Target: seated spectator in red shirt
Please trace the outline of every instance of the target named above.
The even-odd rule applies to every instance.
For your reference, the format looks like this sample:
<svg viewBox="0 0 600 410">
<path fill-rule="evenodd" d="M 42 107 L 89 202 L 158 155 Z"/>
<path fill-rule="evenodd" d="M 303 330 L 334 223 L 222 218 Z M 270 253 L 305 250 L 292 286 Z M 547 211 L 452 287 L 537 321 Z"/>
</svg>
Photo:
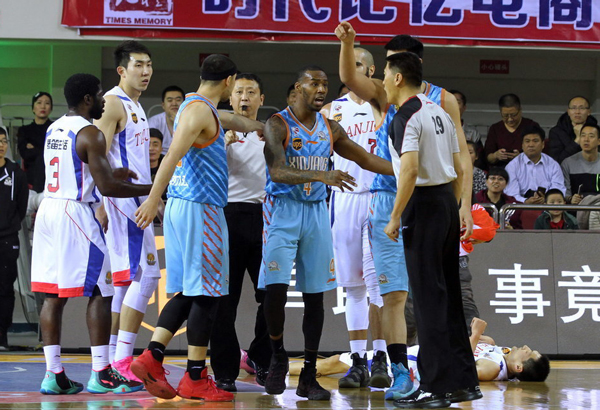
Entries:
<svg viewBox="0 0 600 410">
<path fill-rule="evenodd" d="M 509 180 L 509 175 L 502 167 L 493 167 L 490 170 L 486 180 L 487 189 L 481 191 L 476 194 L 474 202 L 482 204 L 489 203 L 495 205 L 499 212 L 504 204 L 521 203 L 514 198 L 503 193 Z M 522 229 L 521 216 L 521 210 L 510 209 L 506 214 L 507 228 Z M 487 211 L 491 214 L 493 212 Z"/>
<path fill-rule="evenodd" d="M 502 119 L 500 122 L 494 124 L 489 128 L 487 138 L 485 143 L 484 152 L 487 162 L 494 165 L 503 167 L 520 153 L 522 149 L 522 130 L 527 127 L 534 125 L 540 126 L 536 122 L 530 119 L 522 117 L 522 113 L 520 100 L 518 96 L 514 94 L 506 94 L 499 98 L 499 106 Z"/>
<path fill-rule="evenodd" d="M 567 212 L 558 210 L 549 210 L 543 212 L 537 219 L 534 226 L 534 229 L 559 229 L 563 230 L 570 229 L 568 230 L 578 229 L 578 224 L 576 218 Z M 551 189 L 546 192 L 546 204 L 551 205 L 563 205 L 566 203 L 565 198 L 561 190 L 557 189 Z"/>
<path fill-rule="evenodd" d="M 598 123 L 594 117 L 590 115 L 591 111 L 588 99 L 582 96 L 577 96 L 570 99 L 568 105 L 568 111 L 561 115 L 556 125 L 549 131 L 550 156 L 560 164 L 567 158 L 581 151 L 580 142 L 580 134 L 584 125 L 597 125 Z"/>
</svg>

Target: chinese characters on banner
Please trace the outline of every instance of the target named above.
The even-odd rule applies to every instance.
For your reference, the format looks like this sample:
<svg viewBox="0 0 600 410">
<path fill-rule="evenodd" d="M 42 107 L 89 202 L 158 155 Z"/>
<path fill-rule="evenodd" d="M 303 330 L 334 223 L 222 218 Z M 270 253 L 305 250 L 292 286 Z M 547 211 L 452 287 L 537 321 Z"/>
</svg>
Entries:
<svg viewBox="0 0 600 410">
<path fill-rule="evenodd" d="M 552 293 L 553 289 L 543 289 L 541 285 L 541 277 L 549 275 L 549 271 L 545 269 L 522 269 L 522 264 L 514 264 L 514 269 L 489 269 L 489 276 L 496 276 L 497 291 L 494 300 L 490 300 L 490 305 L 495 307 L 495 314 L 507 314 L 511 324 L 518 324 L 522 322 L 525 315 L 535 315 L 539 317 L 544 317 L 544 308 L 549 307 L 551 302 L 545 298 Z M 572 314 L 558 316 L 565 323 L 570 323 L 582 318 L 587 310 L 593 322 L 600 322 L 600 272 L 593 272 L 588 265 L 584 265 L 581 271 L 561 271 L 561 277 L 570 280 L 558 281 L 558 288 L 566 288 L 568 300 L 568 309 Z"/>
<path fill-rule="evenodd" d="M 286 39 L 305 39 L 326 38 L 334 40 L 333 31 L 340 21 L 351 21 L 359 36 L 368 37 L 369 41 L 380 42 L 400 33 L 408 33 L 425 38 L 460 41 L 467 40 L 489 42 L 495 41 L 556 43 L 573 46 L 584 44 L 600 46 L 600 3 L 589 0 L 177 0 L 107 0 L 92 2 L 88 0 L 64 0 L 62 25 L 84 29 L 110 29 L 105 32 L 96 30 L 96 34 L 114 35 L 116 29 L 134 29 L 137 36 L 169 37 L 207 36 L 208 32 L 219 32 L 219 38 L 246 38 L 250 35 L 257 36 L 261 33 L 269 33 L 271 39 L 278 39 L 278 35 L 286 35 Z M 138 30 L 142 28 L 156 30 Z"/>
</svg>

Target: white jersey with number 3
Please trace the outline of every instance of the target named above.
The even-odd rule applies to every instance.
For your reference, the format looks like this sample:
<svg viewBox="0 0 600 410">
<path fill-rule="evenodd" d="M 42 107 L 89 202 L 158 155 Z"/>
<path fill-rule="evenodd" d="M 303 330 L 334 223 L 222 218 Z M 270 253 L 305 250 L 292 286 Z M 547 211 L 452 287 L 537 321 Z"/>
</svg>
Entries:
<svg viewBox="0 0 600 410">
<path fill-rule="evenodd" d="M 93 125 L 86 119 L 80 116 L 69 116 L 65 115 L 50 125 L 47 131 L 44 150 L 44 158 L 46 179 L 44 196 L 48 198 L 65 199 L 90 203 L 98 202 L 99 199 L 95 191 L 95 184 L 90 173 L 88 164 L 84 163 L 76 152 L 76 141 L 78 133 L 84 128 Z"/>
<path fill-rule="evenodd" d="M 127 120 L 125 127 L 122 131 L 114 135 L 111 147 L 107 156 L 113 169 L 122 167 L 127 168 L 133 171 L 137 174 L 138 179 L 134 181 L 137 184 L 151 184 L 149 153 L 149 127 L 145 112 L 140 104 L 133 101 L 130 98 L 120 87 L 116 86 L 105 94 L 105 96 L 114 95 L 120 99 L 126 112 Z"/>
<path fill-rule="evenodd" d="M 337 121 L 348 135 L 350 139 L 362 147 L 368 152 L 373 153 L 376 146 L 376 125 L 372 107 L 367 101 L 359 104 L 352 100 L 348 93 L 342 97 L 333 101 L 331 106 L 329 118 Z M 357 185 L 352 192 L 356 193 L 369 192 L 371 184 L 375 176 L 372 172 L 363 169 L 354 162 L 342 157 L 334 152 L 333 157 L 334 169 L 345 171 L 355 178 L 355 182 Z M 340 188 L 334 186 L 331 190 L 340 191 Z"/>
</svg>

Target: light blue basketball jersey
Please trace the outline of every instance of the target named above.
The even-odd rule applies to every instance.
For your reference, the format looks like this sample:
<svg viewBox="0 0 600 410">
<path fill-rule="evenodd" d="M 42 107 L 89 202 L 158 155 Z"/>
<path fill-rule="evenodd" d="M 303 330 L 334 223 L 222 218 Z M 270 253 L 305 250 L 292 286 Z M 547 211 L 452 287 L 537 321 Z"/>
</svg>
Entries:
<svg viewBox="0 0 600 410">
<path fill-rule="evenodd" d="M 168 197 L 175 197 L 206 204 L 210 204 L 222 207 L 226 206 L 228 194 L 228 169 L 227 164 L 224 131 L 220 123 L 217 110 L 209 100 L 196 93 L 186 94 L 186 99 L 181 105 L 174 121 L 174 132 L 176 129 L 182 112 L 190 104 L 200 102 L 206 103 L 210 107 L 219 126 L 219 131 L 212 140 L 203 145 L 193 144 L 177 166 L 168 187 Z"/>
<path fill-rule="evenodd" d="M 332 152 L 331 133 L 328 121 L 322 114 L 317 113 L 315 123 L 312 129 L 308 130 L 294 115 L 292 110 L 288 107 L 275 115 L 280 117 L 285 123 L 287 130 L 287 137 L 285 143 L 286 164 L 291 167 L 303 170 L 328 171 L 329 167 L 329 158 Z M 268 168 L 267 175 L 266 192 L 270 195 L 280 197 L 287 197 L 299 201 L 318 201 L 326 199 L 327 193 L 325 183 L 317 182 L 293 185 L 272 182 Z"/>
<path fill-rule="evenodd" d="M 398 110 L 398 106 L 390 105 L 381 125 L 376 132 L 377 145 L 376 155 L 391 162 L 391 156 L 389 150 L 388 138 L 389 134 L 389 128 L 394 116 Z M 383 191 L 392 192 L 397 192 L 397 185 L 395 176 L 378 174 L 377 173 L 371 186 L 371 192 Z M 424 81 L 425 87 L 424 94 L 431 100 L 442 107 L 442 100 L 444 89 L 440 87 Z"/>
</svg>

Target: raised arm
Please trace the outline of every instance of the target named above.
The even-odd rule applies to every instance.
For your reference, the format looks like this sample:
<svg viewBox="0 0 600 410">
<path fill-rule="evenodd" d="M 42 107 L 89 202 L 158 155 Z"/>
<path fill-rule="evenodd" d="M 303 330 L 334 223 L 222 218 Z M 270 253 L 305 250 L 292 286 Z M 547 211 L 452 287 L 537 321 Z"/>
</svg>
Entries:
<svg viewBox="0 0 600 410">
<path fill-rule="evenodd" d="M 241 132 L 251 132 L 256 131 L 262 134 L 264 128 L 264 124 L 262 122 L 250 119 L 245 117 L 241 115 L 222 110 L 219 110 L 219 117 L 222 124 L 223 128 Z"/>
<path fill-rule="evenodd" d="M 382 116 L 387 106 L 387 96 L 381 80 L 371 79 L 364 75 L 356 72 L 356 61 L 354 53 L 354 42 L 356 34 L 351 24 L 347 22 L 341 22 L 335 30 L 336 35 L 341 42 L 339 66 L 339 72 L 341 81 L 346 85 L 361 99 L 369 102 L 375 109 L 377 114 Z"/>
<path fill-rule="evenodd" d="M 394 175 L 392 163 L 368 152 L 362 147 L 351 140 L 341 126 L 336 121 L 328 120 L 333 134 L 334 145 L 334 149 L 337 154 L 356 163 L 362 168 L 378 174 L 390 175 Z"/>
<path fill-rule="evenodd" d="M 110 165 L 106 156 L 106 139 L 102 132 L 95 127 L 89 126 L 80 131 L 76 139 L 76 151 L 79 156 L 84 162 L 88 163 L 90 171 L 96 185 L 103 196 L 116 197 L 134 197 L 147 195 L 150 191 L 152 185 L 146 185 L 134 184 L 124 180 L 130 178 L 137 179 L 135 173 L 125 168 L 121 168 L 113 170 Z"/>
<path fill-rule="evenodd" d="M 114 95 L 105 96 L 105 104 L 104 111 L 101 118 L 97 120 L 94 120 L 94 125 L 96 125 L 104 135 L 106 140 L 106 154 L 110 149 L 114 135 L 122 130 L 127 120 L 125 110 L 119 98 Z"/>
<path fill-rule="evenodd" d="M 272 182 L 282 183 L 293 185 L 312 182 L 322 182 L 329 185 L 336 186 L 343 190 L 345 189 L 352 190 L 352 186 L 357 186 L 354 182 L 354 178 L 345 172 L 337 170 L 333 171 L 300 170 L 287 165 L 285 153 L 283 145 L 288 133 L 286 125 L 280 117 L 274 115 L 267 123 L 265 127 L 265 159 Z"/>
<path fill-rule="evenodd" d="M 212 112 L 208 105 L 201 103 L 195 103 L 187 106 L 181 115 L 171 144 L 167 153 L 161 162 L 155 178 L 153 186 L 148 197 L 140 206 L 136 212 L 136 223 L 140 228 L 145 229 L 154 219 L 158 211 L 158 204 L 179 162 L 195 142 L 199 144 L 207 142 L 216 133 L 216 123 Z"/>
</svg>

